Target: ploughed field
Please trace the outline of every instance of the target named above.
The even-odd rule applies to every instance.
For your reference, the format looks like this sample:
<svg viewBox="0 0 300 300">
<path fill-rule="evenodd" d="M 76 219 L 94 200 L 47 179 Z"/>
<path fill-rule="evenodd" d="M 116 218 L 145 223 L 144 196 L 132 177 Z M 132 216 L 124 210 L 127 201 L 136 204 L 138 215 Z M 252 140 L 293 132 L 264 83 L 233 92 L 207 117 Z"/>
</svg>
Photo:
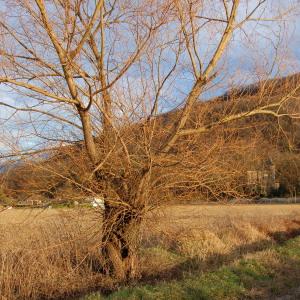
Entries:
<svg viewBox="0 0 300 300">
<path fill-rule="evenodd" d="M 300 287 L 300 239 L 296 236 L 300 235 L 300 205 L 174 205 L 149 213 L 142 230 L 141 239 L 142 246 L 139 253 L 140 267 L 140 279 L 123 287 L 112 279 L 101 275 L 101 259 L 99 253 L 101 237 L 101 212 L 96 209 L 81 208 L 71 209 L 15 209 L 0 212 L 0 299 L 57 299 L 61 298 L 106 299 L 180 299 L 274 299 Z"/>
</svg>

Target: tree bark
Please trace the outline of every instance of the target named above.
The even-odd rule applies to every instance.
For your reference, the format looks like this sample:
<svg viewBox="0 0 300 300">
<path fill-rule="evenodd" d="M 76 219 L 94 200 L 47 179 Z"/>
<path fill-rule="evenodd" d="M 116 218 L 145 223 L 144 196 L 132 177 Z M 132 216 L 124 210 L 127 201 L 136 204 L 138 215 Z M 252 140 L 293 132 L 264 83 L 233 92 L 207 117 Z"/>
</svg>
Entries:
<svg viewBox="0 0 300 300">
<path fill-rule="evenodd" d="M 89 157 L 94 166 L 97 162 L 98 157 L 97 153 L 94 139 L 93 135 L 93 131 L 91 123 L 91 118 L 89 112 L 81 109 L 80 108 L 78 109 L 82 125 L 84 137 L 85 147 L 87 151 Z"/>
<path fill-rule="evenodd" d="M 118 206 L 112 206 L 105 200 L 105 211 L 103 217 L 102 247 L 103 267 L 105 273 L 114 277 L 120 281 L 123 282 L 137 277 L 138 274 L 137 269 L 137 258 L 136 254 L 137 242 L 137 236 L 140 226 L 140 216 L 133 210 Z"/>
</svg>

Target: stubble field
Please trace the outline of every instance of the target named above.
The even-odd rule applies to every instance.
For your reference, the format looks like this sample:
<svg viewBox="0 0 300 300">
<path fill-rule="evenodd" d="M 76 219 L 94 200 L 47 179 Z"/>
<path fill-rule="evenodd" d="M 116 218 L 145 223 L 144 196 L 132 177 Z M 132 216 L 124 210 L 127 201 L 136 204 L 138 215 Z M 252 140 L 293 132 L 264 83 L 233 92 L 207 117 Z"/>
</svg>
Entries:
<svg viewBox="0 0 300 300">
<path fill-rule="evenodd" d="M 72 209 L 13 209 L 0 212 L 0 299 L 74 299 L 82 297 L 86 299 L 168 299 L 251 299 L 274 299 L 300 286 L 300 239 L 296 237 L 300 232 L 300 205 L 173 205 L 149 214 L 142 229 L 142 247 L 139 254 L 140 266 L 140 279 L 123 288 L 112 278 L 105 277 L 100 273 L 101 265 L 99 252 L 101 236 L 101 214 L 98 210 L 84 208 Z"/>
</svg>

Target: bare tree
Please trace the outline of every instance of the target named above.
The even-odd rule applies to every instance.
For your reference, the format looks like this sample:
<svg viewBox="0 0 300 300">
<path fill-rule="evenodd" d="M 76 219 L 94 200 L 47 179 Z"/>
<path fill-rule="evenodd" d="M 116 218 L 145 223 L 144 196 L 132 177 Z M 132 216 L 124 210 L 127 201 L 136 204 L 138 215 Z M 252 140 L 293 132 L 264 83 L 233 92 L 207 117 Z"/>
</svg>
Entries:
<svg viewBox="0 0 300 300">
<path fill-rule="evenodd" d="M 297 118 L 299 114 L 289 103 L 298 100 L 299 84 L 279 99 L 256 103 L 249 109 L 235 112 L 234 107 L 207 123 L 195 118 L 195 110 L 203 93 L 214 84 L 215 80 L 222 72 L 222 60 L 236 31 L 247 31 L 248 22 L 258 24 L 265 19 L 264 11 L 268 1 L 201 1 L 160 1 L 52 0 L 10 0 L 5 3 L 0 22 L 1 37 L 0 56 L 1 67 L 0 83 L 10 87 L 18 97 L 13 101 L 1 100 L 1 105 L 10 112 L 7 119 L 16 113 L 23 115 L 24 132 L 29 132 L 39 146 L 30 151 L 25 139 L 25 150 L 14 153 L 20 156 L 53 150 L 76 141 L 84 146 L 86 157 L 83 163 L 88 166 L 84 181 L 66 177 L 88 194 L 99 194 L 105 197 L 105 211 L 103 217 L 102 254 L 105 262 L 103 269 L 123 280 L 136 276 L 136 248 L 138 244 L 140 224 L 146 212 L 161 201 L 153 191 L 163 187 L 168 190 L 168 185 L 164 185 L 167 176 L 174 176 L 169 184 L 173 186 L 195 189 L 203 178 L 208 161 L 199 148 L 205 148 L 205 144 L 195 148 L 199 135 L 233 121 L 259 114 L 266 114 L 278 118 L 288 115 Z M 219 172 L 217 165 L 210 161 L 212 175 Z M 207 176 L 207 186 L 218 178 Z M 279 20 L 288 10 L 275 16 L 272 20 Z M 172 168 L 176 166 L 180 166 L 174 175 Z M 204 104 L 202 114 L 208 113 Z M 159 114 L 171 110 L 169 114 Z M 207 149 L 207 155 L 213 150 Z"/>
</svg>

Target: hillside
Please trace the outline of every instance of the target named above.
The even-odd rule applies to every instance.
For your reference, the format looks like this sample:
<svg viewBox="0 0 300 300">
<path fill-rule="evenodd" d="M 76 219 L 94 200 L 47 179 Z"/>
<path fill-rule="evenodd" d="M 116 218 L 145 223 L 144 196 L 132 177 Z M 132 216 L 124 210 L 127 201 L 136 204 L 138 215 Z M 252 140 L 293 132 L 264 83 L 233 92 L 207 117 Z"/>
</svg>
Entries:
<svg viewBox="0 0 300 300">
<path fill-rule="evenodd" d="M 226 198 L 239 194 L 249 196 L 249 191 L 244 187 L 248 171 L 258 171 L 263 172 L 266 168 L 266 161 L 272 161 L 276 169 L 276 181 L 279 185 L 275 195 L 288 196 L 300 193 L 300 121 L 286 116 L 277 120 L 271 115 L 257 115 L 232 121 L 219 126 L 214 125 L 228 116 L 247 112 L 259 106 L 266 105 L 277 102 L 296 87 L 300 80 L 300 74 L 295 74 L 290 76 L 269 80 L 230 90 L 223 95 L 205 102 L 198 102 L 195 106 L 191 117 L 187 124 L 187 128 L 208 127 L 208 131 L 195 137 L 183 136 L 180 143 L 174 150 L 174 154 L 178 156 L 182 155 L 181 149 L 188 144 L 188 148 L 198 160 L 194 161 L 194 166 L 206 166 L 201 157 L 209 156 L 211 169 L 210 174 L 202 175 L 210 182 L 208 187 L 201 186 L 194 190 L 192 194 L 186 192 L 188 185 L 181 187 L 172 182 L 174 187 L 168 190 L 178 198 L 204 197 L 208 200 Z M 6 169 L 1 175 L 3 194 L 22 202 L 32 198 L 39 199 L 43 201 L 67 199 L 81 200 L 87 192 L 82 186 L 89 186 L 88 178 L 92 168 L 85 161 L 85 154 L 81 141 L 74 145 L 63 147 L 48 158 L 24 162 Z M 181 109 L 160 115 L 155 119 L 157 131 L 152 141 L 156 147 L 161 147 L 181 111 Z M 122 133 L 131 152 L 130 155 L 141 156 L 143 150 L 137 141 L 142 138 L 143 122 L 122 129 Z M 122 167 L 122 157 L 116 157 L 111 159 L 117 169 Z M 300 103 L 298 106 L 284 108 L 288 110 L 300 110 Z M 222 192 L 227 189 L 235 189 L 239 191 L 232 193 Z M 252 196 L 258 195 L 262 192 L 258 189 L 254 192 L 250 191 Z M 217 190 L 216 195 L 208 190 Z M 102 144 L 100 136 L 97 143 Z M 218 181 L 218 185 L 210 183 Z"/>
</svg>

